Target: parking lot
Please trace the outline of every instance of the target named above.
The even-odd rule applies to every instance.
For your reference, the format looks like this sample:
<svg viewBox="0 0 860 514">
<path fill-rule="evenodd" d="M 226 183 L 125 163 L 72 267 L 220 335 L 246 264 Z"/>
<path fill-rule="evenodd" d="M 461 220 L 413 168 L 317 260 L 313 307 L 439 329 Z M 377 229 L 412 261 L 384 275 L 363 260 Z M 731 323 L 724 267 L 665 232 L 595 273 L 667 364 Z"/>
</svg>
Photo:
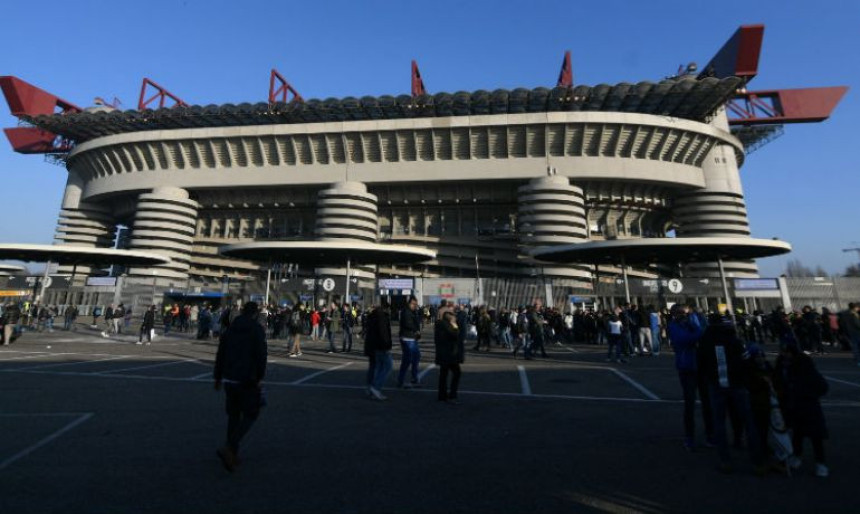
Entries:
<svg viewBox="0 0 860 514">
<path fill-rule="evenodd" d="M 411 390 L 386 389 L 387 403 L 373 402 L 364 397 L 365 362 L 359 342 L 350 354 L 325 354 L 325 344 L 306 342 L 302 358 L 287 358 L 286 341 L 270 341 L 267 385 L 269 404 L 247 439 L 241 470 L 230 476 L 219 465 L 213 450 L 222 443 L 225 424 L 222 396 L 212 390 L 211 371 L 216 345 L 182 336 L 158 338 L 151 346 L 137 346 L 129 335 L 104 339 L 94 332 L 26 334 L 13 345 L 0 348 L 0 464 L 0 512 L 280 512 L 287 510 L 326 512 L 483 512 L 659 512 L 786 511 L 856 512 L 860 507 L 851 487 L 860 477 L 856 464 L 860 449 L 855 433 L 860 414 L 860 373 L 844 352 L 815 359 L 832 386 L 824 404 L 832 439 L 826 444 L 833 476 L 825 481 L 812 477 L 809 464 L 798 477 L 754 477 L 743 454 L 735 455 L 738 473 L 726 476 L 715 472 L 716 457 L 711 449 L 688 453 L 682 450 L 680 393 L 671 352 L 622 365 L 605 363 L 602 347 L 551 345 L 549 358 L 523 361 L 502 350 L 466 356 L 460 406 L 436 403 L 432 344 L 423 344 L 422 388 Z"/>
</svg>

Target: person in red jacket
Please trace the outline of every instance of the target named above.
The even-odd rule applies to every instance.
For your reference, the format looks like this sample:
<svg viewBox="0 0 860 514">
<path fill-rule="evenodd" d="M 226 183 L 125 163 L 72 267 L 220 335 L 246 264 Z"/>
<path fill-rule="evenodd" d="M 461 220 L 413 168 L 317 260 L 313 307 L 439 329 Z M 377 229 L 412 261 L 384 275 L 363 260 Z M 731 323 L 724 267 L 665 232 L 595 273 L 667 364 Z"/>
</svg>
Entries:
<svg viewBox="0 0 860 514">
<path fill-rule="evenodd" d="M 311 321 L 312 330 L 311 335 L 312 341 L 316 341 L 319 339 L 320 333 L 319 335 L 321 317 L 318 310 L 314 309 L 312 312 L 310 321 Z"/>
</svg>

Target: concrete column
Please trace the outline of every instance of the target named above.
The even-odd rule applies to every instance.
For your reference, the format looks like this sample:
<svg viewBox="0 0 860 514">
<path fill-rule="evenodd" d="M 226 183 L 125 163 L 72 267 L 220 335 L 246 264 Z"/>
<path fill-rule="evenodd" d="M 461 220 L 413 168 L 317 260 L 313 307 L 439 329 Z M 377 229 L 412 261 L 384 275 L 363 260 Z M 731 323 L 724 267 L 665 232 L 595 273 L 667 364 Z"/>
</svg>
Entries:
<svg viewBox="0 0 860 514">
<path fill-rule="evenodd" d="M 131 233 L 130 249 L 146 251 L 163 255 L 172 259 L 169 264 L 152 267 L 132 267 L 128 274 L 133 277 L 153 277 L 156 270 L 158 278 L 173 282 L 175 286 L 181 288 L 187 279 L 196 227 L 198 205 L 196 201 L 189 199 L 188 191 L 175 187 L 158 187 L 147 193 L 140 194 Z"/>
<path fill-rule="evenodd" d="M 588 230 L 583 189 L 569 183 L 568 178 L 556 175 L 533 179 L 527 184 L 518 188 L 518 217 L 517 222 L 518 240 L 525 254 L 531 248 L 542 246 L 551 246 L 585 242 L 588 237 Z M 591 282 L 593 274 L 587 265 L 572 265 L 568 266 L 548 265 L 537 267 L 536 273 L 551 277 L 559 277 L 581 279 Z"/>
<path fill-rule="evenodd" d="M 80 201 L 83 188 L 83 181 L 75 172 L 69 172 L 59 215 L 55 238 L 55 244 L 89 247 L 113 248 L 116 230 L 116 223 L 109 208 L 99 205 Z M 82 280 L 93 271 L 89 266 L 77 266 L 76 273 Z M 72 266 L 61 266 L 57 272 L 61 274 L 71 274 Z"/>
<path fill-rule="evenodd" d="M 341 241 L 370 242 L 374 243 L 378 241 L 378 222 L 377 197 L 367 191 L 366 184 L 359 182 L 348 181 L 336 183 L 318 193 L 315 230 L 316 239 L 323 241 Z M 372 267 L 364 267 L 352 266 L 351 275 L 368 281 L 365 286 L 376 279 Z M 314 269 L 317 275 L 335 275 L 346 276 L 346 266 L 319 268 Z M 351 291 L 356 292 L 358 288 L 350 287 Z"/>
<path fill-rule="evenodd" d="M 702 163 L 705 184 L 704 188 L 677 196 L 674 200 L 673 215 L 677 228 L 677 237 L 750 237 L 750 229 L 739 172 L 738 162 L 733 146 L 722 144 L 718 144 L 712 148 Z M 736 277 L 758 277 L 758 269 L 754 261 L 724 261 L 726 275 Z M 716 263 L 698 263 L 688 266 L 687 271 L 691 276 L 720 276 Z M 725 111 L 721 110 L 710 124 L 728 133 L 729 127 Z"/>
</svg>

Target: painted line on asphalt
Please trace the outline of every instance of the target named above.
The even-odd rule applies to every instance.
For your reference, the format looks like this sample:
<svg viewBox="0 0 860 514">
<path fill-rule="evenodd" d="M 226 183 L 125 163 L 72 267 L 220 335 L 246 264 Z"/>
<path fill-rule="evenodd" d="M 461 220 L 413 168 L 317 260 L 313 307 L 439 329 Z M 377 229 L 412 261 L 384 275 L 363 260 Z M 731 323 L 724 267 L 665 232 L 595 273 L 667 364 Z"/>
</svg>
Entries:
<svg viewBox="0 0 860 514">
<path fill-rule="evenodd" d="M 0 362 L 6 362 L 23 360 L 30 359 L 49 357 L 64 355 L 68 355 L 69 354 L 57 353 L 39 353 L 41 354 L 15 357 L 7 359 L 0 359 Z"/>
<path fill-rule="evenodd" d="M 353 364 L 353 362 L 346 362 L 346 363 L 336 366 L 315 372 L 310 374 L 291 382 L 292 385 L 297 385 L 302 384 L 324 374 L 338 370 L 344 368 Z"/>
<path fill-rule="evenodd" d="M 834 378 L 830 376 L 825 376 L 826 379 L 834 382 L 860 388 L 860 384 L 853 382 L 843 380 Z"/>
<path fill-rule="evenodd" d="M 419 373 L 417 377 L 419 382 L 423 381 L 424 377 L 437 366 L 433 363 L 431 363 L 424 369 L 420 372 Z"/>
<path fill-rule="evenodd" d="M 660 400 L 660 398 L 640 383 L 636 381 L 624 373 L 614 368 L 609 368 L 612 372 L 631 385 L 651 400 Z"/>
<path fill-rule="evenodd" d="M 526 372 L 525 367 L 520 364 L 517 368 L 519 375 L 521 385 L 522 395 L 528 396 L 532 396 L 532 393 L 529 381 Z"/>
<path fill-rule="evenodd" d="M 198 381 L 204 378 L 209 377 L 213 377 L 213 371 L 207 371 L 209 372 L 202 373 L 198 375 L 196 375 L 192 377 L 188 377 L 186 380 L 194 381 Z"/>
<path fill-rule="evenodd" d="M 125 355 L 123 356 L 115 356 L 103 359 L 85 360 L 81 361 L 58 363 L 27 367 L 15 369 L 17 371 L 25 371 L 47 369 L 85 364 L 112 361 L 130 358 L 135 356 Z"/>
<path fill-rule="evenodd" d="M 573 353 L 581 353 L 580 350 L 577 349 L 571 346 L 560 345 L 556 345 L 560 348 Z"/>
<path fill-rule="evenodd" d="M 0 470 L 4 469 L 13 463 L 29 455 L 40 448 L 48 444 L 72 429 L 83 423 L 92 417 L 94 413 L 86 413 L 80 415 L 74 420 L 55 432 L 13 455 L 0 462 Z"/>
<path fill-rule="evenodd" d="M 162 367 L 181 364 L 186 363 L 202 363 L 195 359 L 184 359 L 186 360 L 172 361 L 161 363 L 145 365 L 127 368 L 122 368 L 118 369 L 99 372 L 93 373 L 99 375 L 117 373 Z"/>
</svg>

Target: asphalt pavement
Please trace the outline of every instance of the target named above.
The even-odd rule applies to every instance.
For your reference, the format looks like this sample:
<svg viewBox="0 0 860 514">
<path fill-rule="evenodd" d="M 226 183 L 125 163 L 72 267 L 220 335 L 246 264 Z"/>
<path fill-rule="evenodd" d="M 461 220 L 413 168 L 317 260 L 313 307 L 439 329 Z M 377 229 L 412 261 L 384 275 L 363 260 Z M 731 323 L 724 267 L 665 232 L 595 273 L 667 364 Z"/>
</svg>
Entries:
<svg viewBox="0 0 860 514">
<path fill-rule="evenodd" d="M 0 513 L 275 512 L 495 512 L 860 512 L 855 486 L 860 478 L 860 439 L 856 435 L 860 413 L 860 371 L 845 352 L 816 357 L 816 363 L 829 381 L 831 390 L 823 402 L 831 436 L 826 445 L 832 477 L 824 480 L 812 476 L 811 449 L 806 449 L 805 467 L 795 476 L 755 476 L 744 452 L 734 452 L 735 474 L 718 473 L 715 451 L 701 448 L 691 454 L 682 449 L 681 394 L 670 351 L 655 357 L 636 357 L 626 364 L 605 363 L 604 348 L 586 345 L 551 345 L 548 358 L 525 361 L 496 346 L 490 353 L 469 351 L 464 368 L 460 406 L 436 402 L 432 343 L 422 343 L 422 388 L 398 391 L 391 377 L 384 402 L 368 400 L 363 389 L 366 364 L 358 339 L 352 353 L 325 354 L 326 343 L 305 341 L 302 357 L 288 358 L 286 341 L 270 341 L 266 407 L 244 443 L 241 468 L 231 475 L 221 467 L 214 450 L 223 443 L 226 422 L 222 394 L 213 391 L 211 373 L 216 345 L 181 334 L 157 338 L 152 346 L 135 345 L 133 336 L 103 337 L 86 329 L 78 332 L 26 333 L 13 344 L 0 349 Z M 400 363 L 395 351 L 395 373 Z"/>
</svg>

